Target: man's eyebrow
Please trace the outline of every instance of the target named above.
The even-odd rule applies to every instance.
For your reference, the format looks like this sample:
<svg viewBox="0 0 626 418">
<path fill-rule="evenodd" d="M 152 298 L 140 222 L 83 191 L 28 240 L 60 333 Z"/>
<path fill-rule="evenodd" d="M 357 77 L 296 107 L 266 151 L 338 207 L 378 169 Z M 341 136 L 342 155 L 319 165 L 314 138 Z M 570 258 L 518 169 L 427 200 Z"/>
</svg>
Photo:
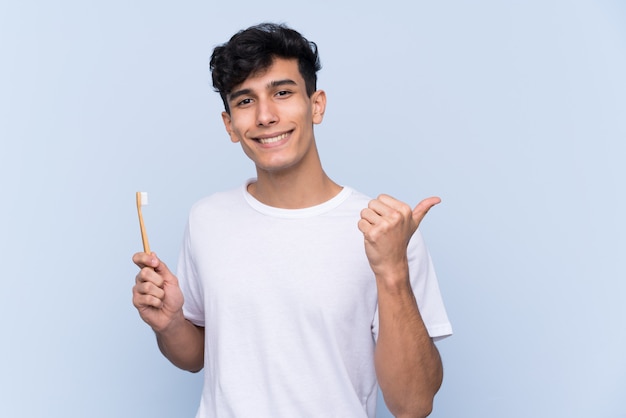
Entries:
<svg viewBox="0 0 626 418">
<path fill-rule="evenodd" d="M 242 90 L 235 91 L 229 94 L 228 97 L 228 101 L 230 102 L 241 96 L 245 95 L 249 95 L 252 91 L 251 89 L 240 89 Z"/>
<path fill-rule="evenodd" d="M 288 79 L 282 79 L 284 80 L 279 80 L 273 81 L 268 84 L 268 88 L 284 86 L 285 85 L 292 85 L 296 86 L 297 84 L 294 80 Z"/>
<path fill-rule="evenodd" d="M 296 86 L 297 84 L 294 80 L 290 79 L 284 79 L 282 80 L 275 80 L 268 83 L 267 88 L 269 89 L 278 87 L 288 85 Z M 239 90 L 233 92 L 228 95 L 228 101 L 230 102 L 236 99 L 241 96 L 252 94 L 252 90 L 247 88 Z"/>
</svg>

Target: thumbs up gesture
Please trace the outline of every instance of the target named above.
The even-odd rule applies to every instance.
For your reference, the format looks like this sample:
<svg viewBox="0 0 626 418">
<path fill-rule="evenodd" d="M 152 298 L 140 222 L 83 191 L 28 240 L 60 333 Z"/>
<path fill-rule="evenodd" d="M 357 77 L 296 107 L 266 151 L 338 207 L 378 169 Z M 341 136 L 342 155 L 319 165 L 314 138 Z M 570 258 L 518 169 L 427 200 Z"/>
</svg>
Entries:
<svg viewBox="0 0 626 418">
<path fill-rule="evenodd" d="M 408 280 L 407 246 L 412 236 L 429 210 L 442 200 L 437 197 L 431 197 L 423 200 L 413 209 L 408 205 L 388 195 L 381 195 L 368 203 L 368 207 L 361 211 L 361 218 L 358 223 L 359 230 L 364 234 L 366 254 L 371 267 L 377 278 L 391 283 L 402 277 L 402 280 Z"/>
</svg>

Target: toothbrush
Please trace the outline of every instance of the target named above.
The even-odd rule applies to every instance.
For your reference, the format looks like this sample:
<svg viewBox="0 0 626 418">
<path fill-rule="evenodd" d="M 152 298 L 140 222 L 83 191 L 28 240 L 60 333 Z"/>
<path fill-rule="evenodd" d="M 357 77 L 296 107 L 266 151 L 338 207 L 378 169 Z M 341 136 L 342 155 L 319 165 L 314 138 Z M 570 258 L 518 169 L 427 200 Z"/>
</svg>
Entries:
<svg viewBox="0 0 626 418">
<path fill-rule="evenodd" d="M 148 241 L 148 239 L 144 224 L 142 213 L 142 206 L 148 205 L 148 196 L 147 192 L 137 192 L 136 195 L 137 210 L 139 218 L 140 227 L 142 239 L 143 244 L 144 252 L 149 254 L 151 253 Z"/>
</svg>

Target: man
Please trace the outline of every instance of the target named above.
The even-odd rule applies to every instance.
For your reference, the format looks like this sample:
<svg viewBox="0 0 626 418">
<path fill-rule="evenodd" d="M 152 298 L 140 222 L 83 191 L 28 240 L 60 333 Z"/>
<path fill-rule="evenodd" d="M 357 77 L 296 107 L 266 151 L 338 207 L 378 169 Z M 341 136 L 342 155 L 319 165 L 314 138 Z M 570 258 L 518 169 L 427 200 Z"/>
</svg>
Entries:
<svg viewBox="0 0 626 418">
<path fill-rule="evenodd" d="M 322 122 L 326 105 L 326 94 L 316 88 L 316 73 L 320 68 L 316 46 L 297 32 L 281 25 L 262 24 L 237 33 L 225 44 L 214 49 L 211 61 L 213 83 L 224 102 L 223 122 L 232 142 L 238 143 L 256 166 L 257 177 L 238 189 L 213 195 L 195 204 L 191 211 L 178 267 L 178 279 L 155 254 L 138 253 L 132 258 L 140 268 L 133 291 L 133 302 L 143 319 L 154 329 L 161 352 L 176 366 L 194 372 L 205 368 L 204 389 L 197 417 L 374 417 L 378 384 L 390 411 L 399 417 L 427 416 L 442 379 L 442 363 L 432 339 L 450 335 L 451 331 L 429 256 L 417 227 L 438 198 L 428 198 L 413 208 L 384 194 L 373 200 L 334 182 L 323 171 L 314 138 L 314 125 Z"/>
</svg>

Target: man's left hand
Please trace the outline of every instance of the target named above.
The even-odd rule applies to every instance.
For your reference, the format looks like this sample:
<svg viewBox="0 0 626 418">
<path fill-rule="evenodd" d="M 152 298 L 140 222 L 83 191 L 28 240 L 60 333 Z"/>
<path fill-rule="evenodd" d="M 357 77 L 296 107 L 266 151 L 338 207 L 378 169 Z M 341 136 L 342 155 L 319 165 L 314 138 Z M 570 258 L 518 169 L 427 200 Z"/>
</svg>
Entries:
<svg viewBox="0 0 626 418">
<path fill-rule="evenodd" d="M 377 278 L 385 280 L 393 280 L 397 277 L 408 277 L 407 248 L 409 241 L 428 211 L 435 205 L 440 203 L 441 199 L 437 197 L 431 197 L 423 200 L 413 209 L 408 205 L 390 196 L 382 194 L 376 199 L 370 201 L 367 208 L 361 210 L 361 218 L 358 224 L 359 230 L 364 234 L 366 254 L 371 267 Z"/>
</svg>

